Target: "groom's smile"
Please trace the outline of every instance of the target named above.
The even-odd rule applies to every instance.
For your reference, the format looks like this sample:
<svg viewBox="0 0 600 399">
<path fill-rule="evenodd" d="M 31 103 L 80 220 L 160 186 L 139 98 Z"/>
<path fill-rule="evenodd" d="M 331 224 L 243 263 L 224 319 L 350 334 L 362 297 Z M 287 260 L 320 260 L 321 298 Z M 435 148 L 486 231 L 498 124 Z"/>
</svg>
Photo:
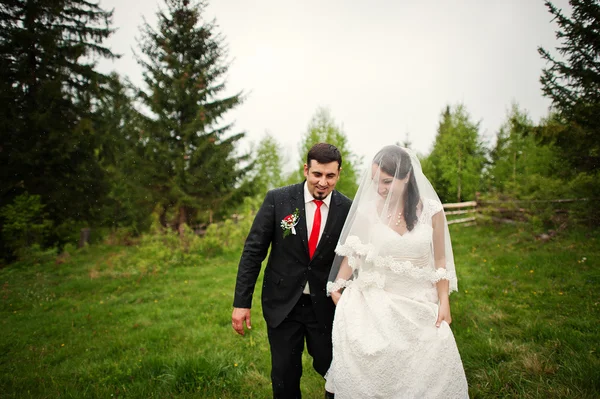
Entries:
<svg viewBox="0 0 600 399">
<path fill-rule="evenodd" d="M 308 190 L 314 199 L 322 200 L 326 198 L 334 189 L 338 181 L 341 168 L 339 168 L 339 163 L 336 161 L 324 164 L 322 164 L 313 159 L 310 161 L 310 165 L 304 164 L 304 176 L 306 177 Z"/>
</svg>

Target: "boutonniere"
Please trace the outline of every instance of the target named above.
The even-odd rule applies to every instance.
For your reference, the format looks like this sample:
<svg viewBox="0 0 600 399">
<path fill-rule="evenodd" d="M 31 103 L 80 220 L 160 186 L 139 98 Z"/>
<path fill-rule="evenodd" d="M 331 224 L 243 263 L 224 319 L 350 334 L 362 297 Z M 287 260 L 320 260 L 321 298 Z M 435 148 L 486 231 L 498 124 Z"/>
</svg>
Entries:
<svg viewBox="0 0 600 399">
<path fill-rule="evenodd" d="M 281 222 L 281 227 L 283 230 L 283 236 L 284 238 L 291 233 L 291 234 L 296 235 L 295 225 L 297 225 L 299 218 L 299 211 L 297 207 L 296 209 L 292 214 L 285 216 Z"/>
</svg>

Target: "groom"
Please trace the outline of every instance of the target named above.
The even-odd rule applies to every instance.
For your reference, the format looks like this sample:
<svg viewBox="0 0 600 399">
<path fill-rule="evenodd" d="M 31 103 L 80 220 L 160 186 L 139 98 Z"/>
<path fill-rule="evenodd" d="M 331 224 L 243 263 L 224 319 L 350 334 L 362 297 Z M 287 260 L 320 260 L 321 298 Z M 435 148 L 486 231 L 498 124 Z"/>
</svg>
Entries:
<svg viewBox="0 0 600 399">
<path fill-rule="evenodd" d="M 251 328 L 251 307 L 253 291 L 264 260 L 270 247 L 271 251 L 264 273 L 262 292 L 262 304 L 271 352 L 273 397 L 284 399 L 301 398 L 300 379 L 302 372 L 302 357 L 305 341 L 316 371 L 324 376 L 329 368 L 332 357 L 331 333 L 335 306 L 330 298 L 326 297 L 326 285 L 334 256 L 334 251 L 351 204 L 351 200 L 334 190 L 341 172 L 342 156 L 335 146 L 323 142 L 313 146 L 308 153 L 304 170 L 305 182 L 280 188 L 269 191 L 255 218 L 245 244 L 239 265 L 233 306 L 232 325 L 236 332 L 244 336 L 244 326 Z M 334 396 L 326 392 L 326 397 Z"/>
</svg>

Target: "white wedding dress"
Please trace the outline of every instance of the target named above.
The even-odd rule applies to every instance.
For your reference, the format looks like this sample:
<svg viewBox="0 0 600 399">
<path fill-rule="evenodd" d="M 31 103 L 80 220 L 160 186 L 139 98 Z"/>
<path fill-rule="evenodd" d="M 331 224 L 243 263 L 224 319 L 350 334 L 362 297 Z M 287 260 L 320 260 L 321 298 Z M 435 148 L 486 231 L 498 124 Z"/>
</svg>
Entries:
<svg viewBox="0 0 600 399">
<path fill-rule="evenodd" d="M 413 230 L 401 235 L 384 224 L 374 224 L 368 234 L 371 240 L 380 244 L 376 254 L 372 245 L 363 243 L 357 236 L 349 236 L 344 245 L 339 245 L 335 252 L 347 257 L 357 276 L 354 280 L 348 282 L 336 309 L 333 330 L 333 361 L 326 378 L 326 390 L 335 393 L 336 399 L 393 398 L 468 398 L 468 387 L 459 353 L 450 327 L 445 321 L 438 329 L 435 325 L 438 309 L 438 298 L 435 283 L 445 276 L 446 269 L 434 269 L 432 259 L 432 216 L 443 209 L 441 204 L 433 200 L 426 200 L 421 215 Z M 330 290 L 336 290 L 335 283 L 331 283 Z"/>
</svg>

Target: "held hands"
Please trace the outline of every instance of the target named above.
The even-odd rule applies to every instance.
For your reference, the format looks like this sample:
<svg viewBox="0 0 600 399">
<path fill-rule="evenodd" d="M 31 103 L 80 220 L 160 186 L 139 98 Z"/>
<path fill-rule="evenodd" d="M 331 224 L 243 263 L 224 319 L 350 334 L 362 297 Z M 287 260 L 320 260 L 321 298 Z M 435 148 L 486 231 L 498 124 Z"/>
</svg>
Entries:
<svg viewBox="0 0 600 399">
<path fill-rule="evenodd" d="M 337 304 L 340 299 L 342 294 L 341 293 L 339 289 L 338 291 L 334 291 L 330 293 L 331 298 L 336 306 L 337 306 Z"/>
<path fill-rule="evenodd" d="M 232 314 L 232 327 L 238 334 L 243 335 L 245 334 L 244 327 L 244 321 L 246 326 L 250 331 L 251 327 L 251 310 L 247 308 L 234 308 Z"/>
<path fill-rule="evenodd" d="M 438 312 L 438 317 L 436 323 L 436 327 L 440 328 L 441 322 L 446 321 L 449 325 L 452 321 L 450 309 L 449 298 L 445 297 L 440 300 L 440 302 Z"/>
</svg>

